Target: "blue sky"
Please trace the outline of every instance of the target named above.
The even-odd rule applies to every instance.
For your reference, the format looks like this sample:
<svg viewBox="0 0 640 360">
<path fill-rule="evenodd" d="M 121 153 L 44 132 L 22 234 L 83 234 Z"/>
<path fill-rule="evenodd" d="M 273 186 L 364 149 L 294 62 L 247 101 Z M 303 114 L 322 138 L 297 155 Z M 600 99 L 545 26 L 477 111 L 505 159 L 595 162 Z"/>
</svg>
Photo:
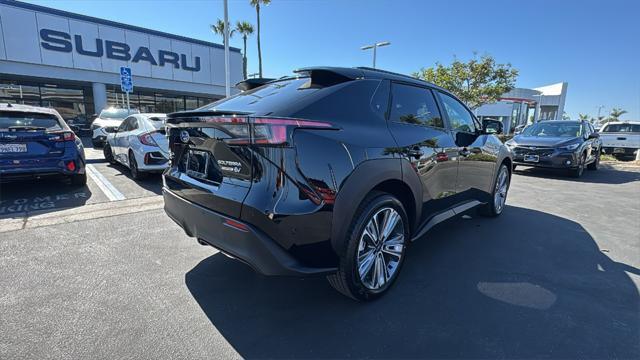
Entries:
<svg viewBox="0 0 640 360">
<path fill-rule="evenodd" d="M 379 50 L 377 62 L 379 68 L 408 74 L 438 62 L 448 64 L 455 56 L 464 60 L 472 57 L 474 52 L 492 54 L 500 63 L 509 63 L 520 70 L 517 87 L 535 87 L 562 81 L 569 83 L 566 111 L 574 119 L 579 112 L 596 116 L 598 105 L 604 105 L 603 115 L 616 106 L 629 111 L 621 119 L 640 119 L 640 1 L 630 0 L 571 1 L 567 0 L 504 1 L 338 0 L 272 0 L 272 4 L 262 9 L 262 31 L 263 67 L 265 76 L 277 77 L 288 74 L 295 68 L 314 65 L 371 66 L 371 53 L 358 50 L 362 45 L 378 41 L 391 41 L 392 45 Z M 37 0 L 32 3 L 200 39 L 222 43 L 221 39 L 210 31 L 208 25 L 223 17 L 223 2 L 215 0 L 161 0 L 157 1 L 91 0 Z M 229 0 L 229 21 L 246 20 L 255 25 L 256 15 L 248 0 Z M 254 36 L 248 41 L 249 73 L 257 72 L 257 50 Z M 234 37 L 229 44 L 242 48 L 242 38 Z"/>
</svg>

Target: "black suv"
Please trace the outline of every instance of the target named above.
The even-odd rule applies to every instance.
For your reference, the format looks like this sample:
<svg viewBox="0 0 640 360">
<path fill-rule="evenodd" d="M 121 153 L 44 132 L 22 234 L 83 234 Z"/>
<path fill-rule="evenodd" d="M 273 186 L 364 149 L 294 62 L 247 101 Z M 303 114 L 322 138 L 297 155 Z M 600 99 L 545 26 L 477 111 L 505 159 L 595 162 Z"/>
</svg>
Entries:
<svg viewBox="0 0 640 360">
<path fill-rule="evenodd" d="M 383 294 L 394 282 L 402 265 L 408 243 L 421 237 L 436 224 L 477 207 L 487 216 L 497 216 L 503 211 L 510 181 L 512 164 L 509 151 L 493 133 L 501 124 L 494 121 L 482 126 L 466 106 L 444 89 L 410 77 L 373 69 L 320 67 L 298 70 L 295 77 L 283 78 L 193 111 L 170 114 L 167 123 L 172 158 L 170 168 L 163 174 L 165 211 L 190 236 L 244 262 L 264 275 L 327 275 L 330 283 L 343 294 L 358 300 L 369 300 Z"/>
<path fill-rule="evenodd" d="M 600 160 L 602 144 L 599 135 L 588 121 L 554 120 L 545 120 L 528 126 L 519 134 L 505 143 L 513 152 L 514 168 L 519 165 L 539 167 L 554 169 L 560 169 L 568 171 L 569 175 L 576 178 L 582 176 L 584 169 L 597 170 Z"/>
</svg>

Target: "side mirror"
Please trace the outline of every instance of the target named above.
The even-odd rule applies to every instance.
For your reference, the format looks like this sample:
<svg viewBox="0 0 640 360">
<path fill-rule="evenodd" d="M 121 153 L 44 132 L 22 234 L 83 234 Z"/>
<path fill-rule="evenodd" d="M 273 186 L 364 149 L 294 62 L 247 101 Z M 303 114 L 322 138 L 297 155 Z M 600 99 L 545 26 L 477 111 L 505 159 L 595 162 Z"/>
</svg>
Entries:
<svg viewBox="0 0 640 360">
<path fill-rule="evenodd" d="M 598 139 L 600 137 L 599 133 L 595 132 L 590 134 L 589 133 L 588 139 Z"/>
<path fill-rule="evenodd" d="M 486 119 L 484 120 L 483 121 L 483 132 L 486 134 L 502 134 L 503 130 L 503 126 L 502 122 L 496 120 Z"/>
</svg>

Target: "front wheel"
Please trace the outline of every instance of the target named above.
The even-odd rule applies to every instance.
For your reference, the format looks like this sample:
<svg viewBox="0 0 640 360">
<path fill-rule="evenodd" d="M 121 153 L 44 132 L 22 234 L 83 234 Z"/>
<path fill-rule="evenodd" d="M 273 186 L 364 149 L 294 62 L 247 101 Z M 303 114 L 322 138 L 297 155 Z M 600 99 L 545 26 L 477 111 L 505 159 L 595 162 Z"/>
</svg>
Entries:
<svg viewBox="0 0 640 360">
<path fill-rule="evenodd" d="M 338 272 L 327 277 L 333 287 L 343 294 L 356 300 L 363 301 L 372 300 L 381 296 L 388 291 L 397 278 L 405 256 L 406 244 L 409 240 L 409 223 L 404 207 L 398 199 L 388 193 L 374 192 L 367 196 L 358 209 L 347 234 L 346 248 L 340 258 Z"/>
<path fill-rule="evenodd" d="M 504 209 L 508 192 L 510 185 L 510 173 L 506 164 L 502 164 L 499 169 L 492 195 L 492 200 L 480 208 L 480 215 L 491 217 L 496 217 L 500 215 Z"/>
<path fill-rule="evenodd" d="M 583 154 L 577 168 L 569 170 L 569 175 L 572 177 L 576 178 L 580 178 L 584 172 L 586 159 L 586 154 Z"/>
<path fill-rule="evenodd" d="M 598 170 L 598 168 L 600 160 L 601 155 L 600 151 L 599 151 L 596 156 L 596 159 L 586 167 L 589 170 Z"/>
<path fill-rule="evenodd" d="M 112 165 L 116 163 L 110 144 L 106 143 L 103 148 L 103 153 L 105 160 L 107 160 Z"/>
</svg>

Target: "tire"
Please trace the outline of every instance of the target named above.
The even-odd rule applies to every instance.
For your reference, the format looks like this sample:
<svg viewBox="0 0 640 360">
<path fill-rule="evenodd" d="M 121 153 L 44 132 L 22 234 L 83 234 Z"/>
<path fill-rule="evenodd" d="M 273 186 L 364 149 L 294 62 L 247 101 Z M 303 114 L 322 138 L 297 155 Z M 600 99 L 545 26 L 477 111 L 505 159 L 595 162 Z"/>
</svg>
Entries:
<svg viewBox="0 0 640 360">
<path fill-rule="evenodd" d="M 587 169 L 593 171 L 598 170 L 601 154 L 602 153 L 598 152 L 594 161 L 587 166 Z"/>
<path fill-rule="evenodd" d="M 87 182 L 87 175 L 85 174 L 76 174 L 70 176 L 70 184 L 73 186 L 85 186 Z"/>
<path fill-rule="evenodd" d="M 116 161 L 113 155 L 113 153 L 109 144 L 107 143 L 106 143 L 103 148 L 103 153 L 105 160 L 106 160 L 111 164 L 113 165 L 116 164 Z"/>
<path fill-rule="evenodd" d="M 512 168 L 512 172 L 515 172 L 517 168 L 517 165 L 513 165 Z"/>
<path fill-rule="evenodd" d="M 575 169 L 570 169 L 569 171 L 569 175 L 574 178 L 580 178 L 584 172 L 586 159 L 586 154 L 582 154 L 578 167 Z"/>
<path fill-rule="evenodd" d="M 99 148 L 103 146 L 104 145 L 103 142 L 102 142 L 98 140 L 92 139 L 92 144 L 94 148 Z"/>
<path fill-rule="evenodd" d="M 479 208 L 480 215 L 488 217 L 497 217 L 502 213 L 506 204 L 506 199 L 510 185 L 511 175 L 506 164 L 502 163 L 496 176 L 495 183 L 492 194 L 491 201 Z"/>
<path fill-rule="evenodd" d="M 146 174 L 142 172 L 139 171 L 137 163 L 134 155 L 132 151 L 130 149 L 128 153 L 128 158 L 130 173 L 134 180 L 140 180 L 144 178 Z"/>
<path fill-rule="evenodd" d="M 380 192 L 371 192 L 362 202 L 355 214 L 346 236 L 347 241 L 339 260 L 338 272 L 327 277 L 330 284 L 339 292 L 353 299 L 360 301 L 369 301 L 378 298 L 387 292 L 396 281 L 404 261 L 407 243 L 410 242 L 408 217 L 402 203 L 394 196 Z M 379 222 L 383 222 L 387 219 L 395 220 L 396 225 L 387 232 L 387 236 L 380 242 L 376 242 L 369 233 L 374 232 L 374 218 Z"/>
</svg>

